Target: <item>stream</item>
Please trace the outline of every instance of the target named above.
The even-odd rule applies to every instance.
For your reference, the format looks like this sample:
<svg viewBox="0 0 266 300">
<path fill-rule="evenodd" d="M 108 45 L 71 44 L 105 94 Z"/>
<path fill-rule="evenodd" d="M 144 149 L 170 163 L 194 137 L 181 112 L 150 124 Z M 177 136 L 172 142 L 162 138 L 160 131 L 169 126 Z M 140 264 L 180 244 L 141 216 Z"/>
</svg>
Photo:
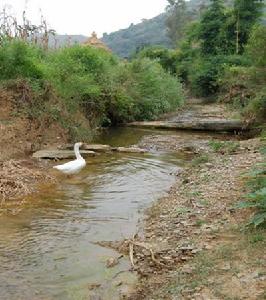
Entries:
<svg viewBox="0 0 266 300">
<path fill-rule="evenodd" d="M 134 274 L 128 271 L 131 265 L 126 258 L 119 258 L 119 264 L 112 268 L 106 268 L 106 260 L 115 257 L 119 257 L 118 253 L 110 249 L 99 246 L 94 242 L 101 241 L 120 240 L 126 237 L 130 237 L 138 230 L 138 222 L 143 215 L 143 211 L 155 200 L 163 196 L 175 181 L 175 174 L 184 164 L 187 158 L 176 153 L 154 151 L 144 154 L 101 154 L 87 160 L 87 167 L 77 175 L 70 178 L 59 175 L 58 184 L 41 187 L 40 192 L 30 197 L 26 203 L 24 209 L 16 216 L 8 215 L 2 216 L 0 220 L 0 299 L 16 300 L 43 299 L 88 299 L 89 285 L 101 283 L 102 291 L 102 299 L 118 299 L 117 288 L 124 280 L 128 285 L 136 279 Z M 154 130 L 148 130 L 128 128 L 119 128 L 111 130 L 96 139 L 97 143 L 105 143 L 115 146 L 127 146 L 138 143 L 142 137 L 156 133 L 167 135 L 167 131 L 161 132 Z"/>
</svg>

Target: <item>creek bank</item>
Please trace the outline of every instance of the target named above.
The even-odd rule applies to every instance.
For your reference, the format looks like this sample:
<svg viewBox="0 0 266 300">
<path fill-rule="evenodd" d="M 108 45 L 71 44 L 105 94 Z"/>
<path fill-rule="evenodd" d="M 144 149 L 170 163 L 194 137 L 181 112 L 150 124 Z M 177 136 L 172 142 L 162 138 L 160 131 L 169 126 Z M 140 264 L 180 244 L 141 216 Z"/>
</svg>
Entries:
<svg viewBox="0 0 266 300">
<path fill-rule="evenodd" d="M 257 263 L 266 258 L 263 249 L 264 243 L 254 245 L 246 245 L 246 234 L 238 231 L 238 226 L 245 221 L 249 212 L 238 211 L 232 208 L 242 198 L 245 188 L 243 175 L 250 171 L 256 163 L 261 163 L 263 159 L 258 149 L 262 143 L 258 138 L 240 142 L 240 147 L 235 153 L 208 153 L 208 161 L 193 163 L 184 169 L 177 177 L 177 181 L 168 194 L 153 205 L 147 212 L 144 227 L 144 234 L 135 236 L 124 241 L 102 243 L 102 245 L 113 248 L 130 258 L 133 270 L 138 272 L 139 282 L 134 293 L 130 295 L 127 299 L 196 299 L 200 300 L 213 299 L 230 299 L 240 295 L 240 299 L 260 299 L 266 289 L 265 272 L 265 265 Z M 208 269 L 208 273 L 203 276 L 201 271 Z M 262 233 L 265 241 L 265 231 Z M 252 278 L 249 274 L 256 274 Z M 251 256 L 246 252 L 252 252 Z"/>
<path fill-rule="evenodd" d="M 1 205 L 0 210 L 0 214 L 8 208 L 8 201 L 20 198 L 22 200 L 15 202 L 19 205 L 23 204 L 23 197 L 36 191 L 37 189 L 37 184 L 41 182 L 51 182 L 56 179 L 46 173 L 42 166 L 38 165 L 34 162 L 29 160 L 9 160 L 4 162 L 0 162 L 0 201 Z M 12 213 L 16 213 L 17 209 L 16 208 L 12 210 Z"/>
</svg>

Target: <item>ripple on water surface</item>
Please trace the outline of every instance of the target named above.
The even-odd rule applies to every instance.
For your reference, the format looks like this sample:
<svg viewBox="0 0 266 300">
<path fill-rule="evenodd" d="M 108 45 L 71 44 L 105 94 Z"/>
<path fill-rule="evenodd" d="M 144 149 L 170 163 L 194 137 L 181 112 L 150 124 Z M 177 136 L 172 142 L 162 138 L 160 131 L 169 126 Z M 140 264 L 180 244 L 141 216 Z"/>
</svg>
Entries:
<svg viewBox="0 0 266 300">
<path fill-rule="evenodd" d="M 89 159 L 86 169 L 72 179 L 62 178 L 59 184 L 42 191 L 34 201 L 30 201 L 22 212 L 17 216 L 4 216 L 0 220 L 0 299 L 81 299 L 87 293 L 87 283 L 108 280 L 118 271 L 128 268 L 128 262 L 124 261 L 112 269 L 105 269 L 105 259 L 116 255 L 114 251 L 97 246 L 93 242 L 104 240 L 116 240 L 133 234 L 142 209 L 154 200 L 159 198 L 170 187 L 174 180 L 174 176 L 170 174 L 177 169 L 181 162 L 176 158 L 170 155 L 126 155 L 116 154 L 108 156 L 103 155 Z"/>
</svg>

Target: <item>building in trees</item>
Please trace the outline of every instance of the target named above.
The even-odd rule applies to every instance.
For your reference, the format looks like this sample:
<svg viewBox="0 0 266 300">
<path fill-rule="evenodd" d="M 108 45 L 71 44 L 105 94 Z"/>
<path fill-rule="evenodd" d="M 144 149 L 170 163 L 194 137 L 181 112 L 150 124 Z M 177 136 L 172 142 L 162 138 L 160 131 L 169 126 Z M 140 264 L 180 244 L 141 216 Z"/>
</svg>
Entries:
<svg viewBox="0 0 266 300">
<path fill-rule="evenodd" d="M 103 49 L 110 52 L 112 51 L 106 46 L 106 44 L 99 39 L 98 38 L 96 33 L 94 31 L 91 36 L 92 37 L 90 37 L 82 44 L 85 46 L 89 46 L 97 48 Z"/>
</svg>

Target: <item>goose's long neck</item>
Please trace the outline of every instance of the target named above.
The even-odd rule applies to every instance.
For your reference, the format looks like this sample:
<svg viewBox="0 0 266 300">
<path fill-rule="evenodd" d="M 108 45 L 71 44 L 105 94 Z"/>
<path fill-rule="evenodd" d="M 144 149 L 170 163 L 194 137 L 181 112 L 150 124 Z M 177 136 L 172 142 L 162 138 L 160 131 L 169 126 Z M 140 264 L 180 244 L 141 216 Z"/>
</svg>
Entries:
<svg viewBox="0 0 266 300">
<path fill-rule="evenodd" d="M 80 154 L 79 150 L 79 146 L 80 145 L 76 144 L 74 146 L 74 151 L 77 159 L 83 159 L 81 155 Z"/>
</svg>

